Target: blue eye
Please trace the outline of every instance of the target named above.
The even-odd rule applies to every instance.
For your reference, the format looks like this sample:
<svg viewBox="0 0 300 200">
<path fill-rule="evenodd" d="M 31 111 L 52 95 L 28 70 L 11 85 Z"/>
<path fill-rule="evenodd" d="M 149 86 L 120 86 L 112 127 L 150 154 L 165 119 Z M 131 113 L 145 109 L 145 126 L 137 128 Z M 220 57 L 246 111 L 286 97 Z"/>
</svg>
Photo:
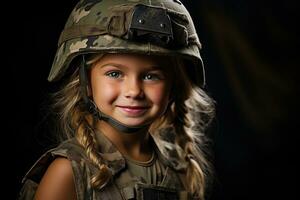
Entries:
<svg viewBox="0 0 300 200">
<path fill-rule="evenodd" d="M 149 81 L 158 81 L 163 80 L 165 79 L 165 75 L 160 71 L 158 72 L 154 72 L 148 73 L 144 75 L 143 79 Z"/>
<path fill-rule="evenodd" d="M 106 76 L 113 78 L 119 78 L 121 75 L 121 73 L 116 71 L 114 71 L 106 73 Z"/>
<path fill-rule="evenodd" d="M 162 79 L 158 76 L 160 75 L 154 74 L 147 74 L 144 76 L 144 80 L 159 80 Z"/>
</svg>

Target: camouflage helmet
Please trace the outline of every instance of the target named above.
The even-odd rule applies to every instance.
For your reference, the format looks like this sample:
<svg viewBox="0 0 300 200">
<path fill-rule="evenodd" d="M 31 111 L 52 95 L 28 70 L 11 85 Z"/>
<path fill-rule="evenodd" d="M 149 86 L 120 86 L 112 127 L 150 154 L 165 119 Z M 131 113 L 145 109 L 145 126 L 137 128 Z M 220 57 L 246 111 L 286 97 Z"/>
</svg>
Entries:
<svg viewBox="0 0 300 200">
<path fill-rule="evenodd" d="M 70 64 L 74 58 L 84 54 L 99 53 L 134 53 L 151 55 L 172 56 L 179 57 L 188 62 L 188 72 L 192 79 L 202 87 L 205 82 L 204 69 L 200 53 L 201 45 L 199 40 L 191 17 L 189 13 L 182 3 L 178 0 L 94 0 L 80 0 L 71 13 L 59 38 L 58 47 L 48 78 L 49 81 L 55 81 L 60 79 L 66 72 Z"/>
</svg>

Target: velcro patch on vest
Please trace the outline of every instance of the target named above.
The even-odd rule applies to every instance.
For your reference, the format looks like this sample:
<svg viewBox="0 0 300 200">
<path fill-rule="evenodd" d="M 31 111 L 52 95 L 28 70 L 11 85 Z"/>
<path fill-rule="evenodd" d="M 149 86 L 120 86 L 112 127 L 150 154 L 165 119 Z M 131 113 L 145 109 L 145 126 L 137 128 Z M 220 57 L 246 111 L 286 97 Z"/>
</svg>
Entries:
<svg viewBox="0 0 300 200">
<path fill-rule="evenodd" d="M 137 183 L 135 187 L 136 187 L 136 199 L 139 200 L 178 200 L 182 199 L 179 197 L 181 196 L 179 191 L 174 189 L 158 186 L 153 185 L 149 185 Z"/>
</svg>

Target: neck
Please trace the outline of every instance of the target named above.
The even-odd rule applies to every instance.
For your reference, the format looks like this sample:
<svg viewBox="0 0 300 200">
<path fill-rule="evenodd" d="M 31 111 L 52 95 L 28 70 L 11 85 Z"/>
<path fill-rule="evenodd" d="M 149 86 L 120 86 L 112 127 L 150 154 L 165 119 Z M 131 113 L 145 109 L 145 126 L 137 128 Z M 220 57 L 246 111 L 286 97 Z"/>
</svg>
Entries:
<svg viewBox="0 0 300 200">
<path fill-rule="evenodd" d="M 98 126 L 99 130 L 113 143 L 120 152 L 122 154 L 135 160 L 142 161 L 146 161 L 150 159 L 152 151 L 150 146 L 149 143 L 149 138 L 148 127 L 139 131 L 138 132 L 129 134 L 123 133 L 114 128 L 106 122 L 104 121 L 99 121 Z"/>
</svg>

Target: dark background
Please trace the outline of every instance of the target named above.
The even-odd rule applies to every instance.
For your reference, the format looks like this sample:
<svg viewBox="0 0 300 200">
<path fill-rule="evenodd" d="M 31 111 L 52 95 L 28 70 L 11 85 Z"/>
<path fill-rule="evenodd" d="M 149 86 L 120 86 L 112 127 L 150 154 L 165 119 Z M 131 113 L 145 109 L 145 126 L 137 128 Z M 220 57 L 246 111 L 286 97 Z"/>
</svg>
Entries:
<svg viewBox="0 0 300 200">
<path fill-rule="evenodd" d="M 297 153 L 298 115 L 298 61 L 299 43 L 297 29 L 298 23 L 296 1 L 274 1 L 243 0 L 202 0 L 192 1 L 185 0 L 184 3 L 190 12 L 193 19 L 203 46 L 202 55 L 206 67 L 207 79 L 207 90 L 216 101 L 217 115 L 212 125 L 211 136 L 213 140 L 214 161 L 216 170 L 216 181 L 213 191 L 212 199 L 225 200 L 243 199 L 290 199 L 297 194 L 298 187 L 298 169 L 295 164 L 298 157 Z M 3 59 L 3 98 L 5 102 L 2 109 L 10 111 L 4 117 L 9 119 L 5 126 L 4 136 L 9 135 L 8 139 L 2 141 L 2 145 L 8 145 L 5 149 L 3 166 L 7 166 L 11 176 L 8 189 L 9 196 L 14 198 L 19 190 L 22 177 L 39 156 L 48 148 L 52 141 L 47 138 L 50 131 L 45 128 L 47 124 L 45 120 L 48 93 L 54 90 L 56 86 L 48 83 L 46 79 L 55 53 L 58 37 L 71 10 L 77 1 L 53 1 L 25 2 L 11 2 L 3 7 L 12 14 L 2 14 L 3 33 L 8 35 L 2 38 L 5 53 Z"/>
</svg>

